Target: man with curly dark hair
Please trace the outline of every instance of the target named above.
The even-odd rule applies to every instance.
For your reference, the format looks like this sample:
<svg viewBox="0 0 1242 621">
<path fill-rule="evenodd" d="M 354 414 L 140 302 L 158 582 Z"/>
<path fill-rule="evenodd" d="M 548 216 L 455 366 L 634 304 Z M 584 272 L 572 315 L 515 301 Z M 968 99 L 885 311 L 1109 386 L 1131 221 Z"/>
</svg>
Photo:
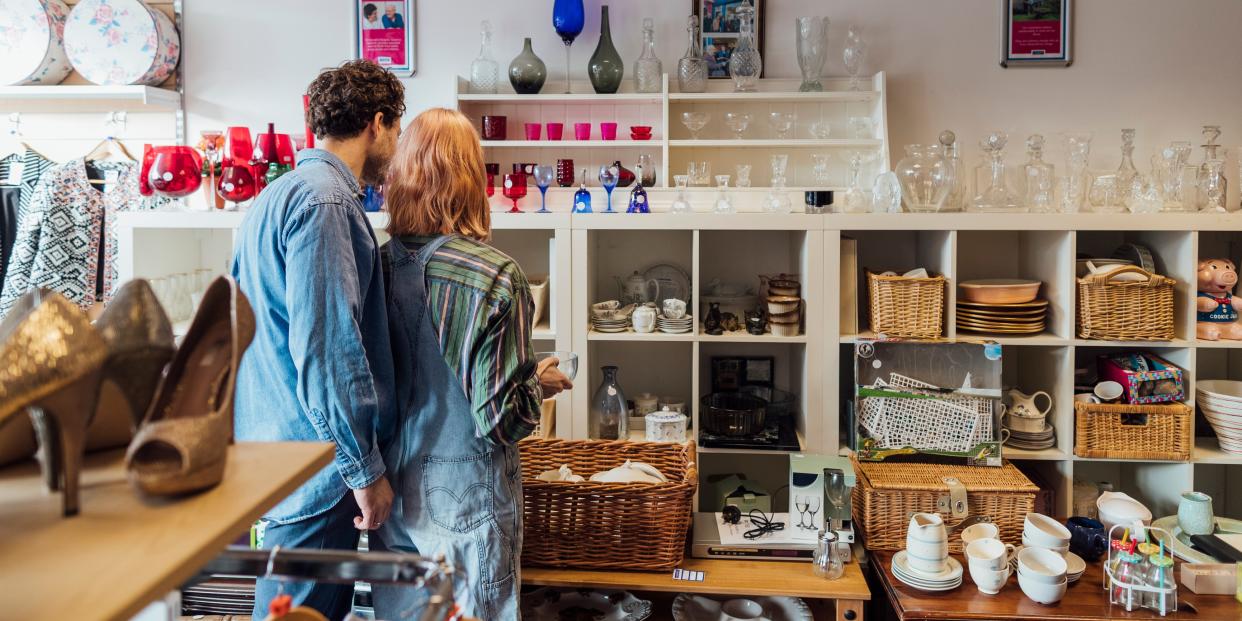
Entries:
<svg viewBox="0 0 1242 621">
<path fill-rule="evenodd" d="M 377 238 L 365 215 L 361 198 L 363 185 L 380 183 L 396 146 L 405 107 L 403 86 L 393 75 L 374 63 L 360 59 L 323 72 L 308 87 L 308 124 L 322 148 L 299 151 L 296 168 L 263 190 L 246 216 L 238 234 L 232 272 L 252 305 L 257 322 L 255 337 L 239 369 L 235 400 L 235 437 L 242 441 L 323 441 L 335 443 L 334 465 L 320 472 L 263 517 L 263 548 L 356 549 L 361 531 L 376 529 L 387 519 L 394 498 L 380 451 L 394 432 L 394 375 Z M 286 584 L 283 591 L 332 619 L 341 619 L 351 610 L 353 586 L 309 583 Z M 254 616 L 264 619 L 279 585 L 269 580 L 258 580 Z"/>
</svg>

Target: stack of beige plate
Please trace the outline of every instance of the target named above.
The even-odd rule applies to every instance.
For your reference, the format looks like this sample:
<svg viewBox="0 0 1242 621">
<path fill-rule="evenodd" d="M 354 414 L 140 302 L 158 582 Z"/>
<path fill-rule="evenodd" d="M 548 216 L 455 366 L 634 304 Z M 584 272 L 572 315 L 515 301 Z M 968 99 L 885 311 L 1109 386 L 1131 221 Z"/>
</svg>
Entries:
<svg viewBox="0 0 1242 621">
<path fill-rule="evenodd" d="M 969 332 L 1020 335 L 1039 334 L 1045 330 L 1048 301 L 1037 299 L 1041 282 L 1036 280 L 1016 279 L 985 279 L 960 282 L 956 324 L 959 330 Z"/>
</svg>

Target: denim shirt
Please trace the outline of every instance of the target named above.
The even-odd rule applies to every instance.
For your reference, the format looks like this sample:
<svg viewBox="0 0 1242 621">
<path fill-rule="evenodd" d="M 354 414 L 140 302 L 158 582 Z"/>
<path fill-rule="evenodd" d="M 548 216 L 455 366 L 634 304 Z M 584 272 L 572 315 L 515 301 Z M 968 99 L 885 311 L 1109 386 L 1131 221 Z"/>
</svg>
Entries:
<svg viewBox="0 0 1242 621">
<path fill-rule="evenodd" d="M 298 167 L 262 191 L 244 220 L 237 236 L 232 272 L 252 305 L 257 321 L 257 333 L 241 364 L 236 385 L 235 434 L 238 441 L 325 441 L 336 443 L 334 466 L 322 470 L 264 517 L 278 523 L 287 523 L 324 513 L 350 491 L 373 483 L 386 472 L 380 450 L 391 436 L 394 423 L 393 400 L 393 370 L 380 256 L 376 236 L 365 216 L 356 177 L 339 158 L 324 150 L 308 149 L 298 153 Z"/>
</svg>

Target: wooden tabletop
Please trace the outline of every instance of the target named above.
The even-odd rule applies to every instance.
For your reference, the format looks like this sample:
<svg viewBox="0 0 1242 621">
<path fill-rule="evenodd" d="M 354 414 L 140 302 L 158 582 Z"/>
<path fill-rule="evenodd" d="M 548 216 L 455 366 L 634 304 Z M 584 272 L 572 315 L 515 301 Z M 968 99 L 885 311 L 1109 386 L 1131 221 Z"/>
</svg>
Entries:
<svg viewBox="0 0 1242 621">
<path fill-rule="evenodd" d="M 224 479 L 219 486 L 199 494 L 173 500 L 141 499 L 126 481 L 122 452 L 115 451 L 88 456 L 81 480 L 81 514 L 63 519 L 61 497 L 44 491 L 33 462 L 0 470 L 0 599 L 0 616 L 7 619 L 128 620 L 152 601 L 177 588 L 223 548 L 245 532 L 257 518 L 332 461 L 332 445 L 321 443 L 240 443 L 230 447 Z"/>
<path fill-rule="evenodd" d="M 672 571 L 652 572 L 617 571 L 613 570 L 597 571 L 524 567 L 522 571 L 522 583 L 528 585 L 567 587 L 594 587 L 661 592 L 766 596 L 789 596 L 815 599 L 869 600 L 872 596 L 857 562 L 848 563 L 842 577 L 836 580 L 828 580 L 812 575 L 810 562 L 790 562 L 687 558 L 680 567 L 684 569 L 704 572 L 704 582 L 673 580 Z"/>
<path fill-rule="evenodd" d="M 870 552 L 872 564 L 897 617 L 903 621 L 987 620 L 991 621 L 1048 620 L 1103 621 L 1119 619 L 1148 619 L 1213 621 L 1242 619 L 1242 605 L 1231 596 L 1197 595 L 1179 585 L 1179 611 L 1162 617 L 1158 613 L 1146 609 L 1127 612 L 1122 607 L 1110 606 L 1107 593 L 1102 586 L 1102 562 L 1088 563 L 1086 572 L 1080 580 L 1070 585 L 1062 601 L 1046 606 L 1032 601 L 1023 594 L 1014 575 L 996 596 L 982 594 L 974 585 L 963 560 L 964 578 L 962 586 L 948 593 L 928 593 L 914 589 L 898 581 L 891 573 L 892 552 Z"/>
</svg>

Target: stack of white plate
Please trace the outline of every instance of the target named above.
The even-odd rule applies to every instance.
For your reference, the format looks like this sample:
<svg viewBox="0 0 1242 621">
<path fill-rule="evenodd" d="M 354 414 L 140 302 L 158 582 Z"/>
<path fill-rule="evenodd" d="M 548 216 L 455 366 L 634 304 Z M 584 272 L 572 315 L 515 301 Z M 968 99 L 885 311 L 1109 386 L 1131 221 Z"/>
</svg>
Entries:
<svg viewBox="0 0 1242 621">
<path fill-rule="evenodd" d="M 591 321 L 593 329 L 598 332 L 605 333 L 618 333 L 625 332 L 631 327 L 630 318 L 626 317 L 619 319 L 609 319 L 593 317 Z"/>
<path fill-rule="evenodd" d="M 1035 433 L 1020 431 L 1010 427 L 1008 438 L 1005 442 L 1005 446 L 1027 450 L 1040 450 L 1050 448 L 1055 445 L 1056 440 L 1053 426 L 1045 421 L 1043 431 Z"/>
<path fill-rule="evenodd" d="M 693 328 L 693 316 L 687 315 L 678 319 L 670 319 L 661 314 L 657 319 L 657 329 L 663 333 L 672 334 L 680 334 L 689 333 Z"/>
<path fill-rule="evenodd" d="M 1242 381 L 1226 380 L 1202 380 L 1196 383 L 1197 403 L 1216 434 L 1222 451 L 1233 454 L 1242 454 Z"/>
<path fill-rule="evenodd" d="M 892 563 L 892 574 L 901 582 L 916 589 L 931 592 L 940 592 L 953 590 L 961 585 L 963 577 L 963 567 L 957 559 L 950 557 L 946 559 L 944 570 L 937 574 L 929 574 L 911 567 L 908 562 L 907 551 L 901 550 L 894 555 Z"/>
</svg>

